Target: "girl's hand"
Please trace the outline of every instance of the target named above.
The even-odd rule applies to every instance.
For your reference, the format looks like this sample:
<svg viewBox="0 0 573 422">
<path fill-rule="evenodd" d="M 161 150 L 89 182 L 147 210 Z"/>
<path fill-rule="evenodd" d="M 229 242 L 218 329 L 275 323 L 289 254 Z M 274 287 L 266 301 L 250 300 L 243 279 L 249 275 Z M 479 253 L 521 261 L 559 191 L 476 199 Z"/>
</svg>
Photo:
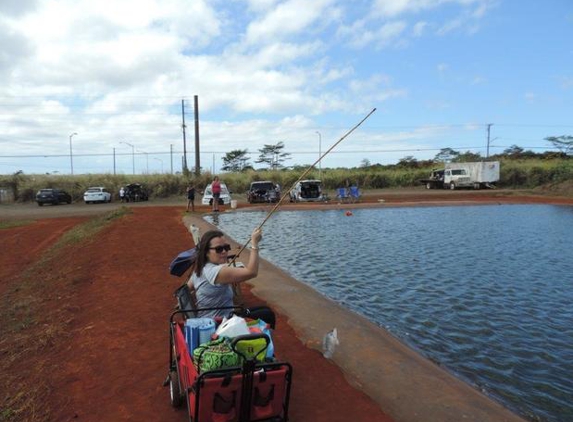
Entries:
<svg viewBox="0 0 573 422">
<path fill-rule="evenodd" d="M 251 243 L 252 247 L 258 247 L 258 244 L 259 242 L 262 238 L 262 230 L 259 228 L 255 228 L 252 233 L 251 236 Z"/>
</svg>

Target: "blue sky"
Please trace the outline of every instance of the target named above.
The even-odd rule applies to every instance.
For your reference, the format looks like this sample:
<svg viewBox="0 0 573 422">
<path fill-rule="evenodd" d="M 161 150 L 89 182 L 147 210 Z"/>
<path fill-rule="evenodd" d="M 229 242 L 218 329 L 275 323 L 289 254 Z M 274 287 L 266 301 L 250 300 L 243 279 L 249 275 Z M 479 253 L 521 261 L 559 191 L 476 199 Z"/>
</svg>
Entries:
<svg viewBox="0 0 573 422">
<path fill-rule="evenodd" d="M 225 152 L 247 148 L 253 165 L 263 145 L 283 142 L 291 157 L 285 164 L 310 165 L 350 129 L 375 107 L 378 111 L 322 161 L 322 167 L 356 167 L 364 161 L 389 165 L 409 155 L 421 160 L 432 158 L 444 147 L 486 155 L 487 125 L 492 123 L 490 155 L 514 145 L 537 151 L 552 149 L 545 136 L 573 135 L 573 7 L 571 0 L 528 1 L 504 0 L 212 0 L 114 0 L 95 2 L 88 0 L 3 0 L 0 9 L 0 173 L 71 173 L 106 173 L 121 173 L 160 173 L 180 170 L 182 153 L 181 100 L 185 99 L 188 164 L 194 166 L 193 96 L 199 97 L 202 170 L 219 172 Z"/>
</svg>

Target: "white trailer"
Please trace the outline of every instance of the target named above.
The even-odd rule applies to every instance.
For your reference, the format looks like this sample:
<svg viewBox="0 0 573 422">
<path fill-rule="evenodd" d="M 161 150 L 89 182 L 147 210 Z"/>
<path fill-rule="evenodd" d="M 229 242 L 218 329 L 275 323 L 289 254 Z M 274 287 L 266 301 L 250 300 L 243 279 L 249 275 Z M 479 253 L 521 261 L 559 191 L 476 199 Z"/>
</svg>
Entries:
<svg viewBox="0 0 573 422">
<path fill-rule="evenodd" d="M 488 162 L 447 163 L 445 166 L 443 183 L 445 188 L 453 189 L 464 187 L 472 187 L 475 189 L 486 188 L 493 188 L 496 182 L 498 182 L 500 177 L 500 165 L 499 161 L 492 161 Z"/>
</svg>

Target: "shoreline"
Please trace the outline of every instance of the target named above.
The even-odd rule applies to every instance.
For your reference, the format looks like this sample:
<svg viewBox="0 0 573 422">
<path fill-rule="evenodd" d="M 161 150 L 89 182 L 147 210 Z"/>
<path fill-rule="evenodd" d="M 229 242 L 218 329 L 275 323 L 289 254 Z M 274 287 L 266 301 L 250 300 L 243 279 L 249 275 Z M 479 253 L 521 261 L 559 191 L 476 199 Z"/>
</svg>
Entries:
<svg viewBox="0 0 573 422">
<path fill-rule="evenodd" d="M 253 293 L 286 318 L 303 344 L 322 353 L 322 337 L 331 330 L 337 328 L 340 341 L 332 360 L 344 373 L 350 384 L 365 393 L 380 405 L 381 409 L 398 422 L 416 422 L 422 419 L 429 422 L 486 421 L 525 421 L 522 417 L 508 409 L 491 397 L 487 396 L 446 369 L 436 364 L 402 342 L 386 330 L 320 294 L 309 286 L 261 258 L 259 277 L 248 282 Z M 290 204 L 284 207 L 289 210 L 359 208 L 404 206 L 493 205 L 498 201 L 436 201 L 415 202 L 403 201 L 399 203 L 375 202 L 364 202 L 353 204 Z M 203 232 L 215 227 L 203 219 L 201 214 L 185 215 L 183 221 L 187 228 L 192 222 Z M 251 206 L 247 209 L 239 207 L 239 211 L 270 211 L 273 206 L 265 205 L 260 207 Z M 242 246 L 230 238 L 234 246 Z"/>
</svg>

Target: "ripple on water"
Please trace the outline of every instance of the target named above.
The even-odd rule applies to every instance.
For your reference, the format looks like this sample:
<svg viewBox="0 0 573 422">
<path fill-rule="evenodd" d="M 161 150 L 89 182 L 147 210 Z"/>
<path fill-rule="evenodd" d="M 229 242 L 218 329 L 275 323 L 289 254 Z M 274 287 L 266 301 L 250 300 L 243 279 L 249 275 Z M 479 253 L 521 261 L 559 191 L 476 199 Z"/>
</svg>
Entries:
<svg viewBox="0 0 573 422">
<path fill-rule="evenodd" d="M 532 420 L 560 421 L 573 420 L 573 306 L 573 207 L 535 206 L 494 206 L 356 210 L 350 220 L 337 210 L 276 213 L 264 229 L 262 256 L 316 290 L 380 325 L 425 355 Z M 225 213 L 218 217 L 218 225 L 235 239 L 248 239 L 251 230 L 265 218 L 265 213 Z"/>
</svg>

